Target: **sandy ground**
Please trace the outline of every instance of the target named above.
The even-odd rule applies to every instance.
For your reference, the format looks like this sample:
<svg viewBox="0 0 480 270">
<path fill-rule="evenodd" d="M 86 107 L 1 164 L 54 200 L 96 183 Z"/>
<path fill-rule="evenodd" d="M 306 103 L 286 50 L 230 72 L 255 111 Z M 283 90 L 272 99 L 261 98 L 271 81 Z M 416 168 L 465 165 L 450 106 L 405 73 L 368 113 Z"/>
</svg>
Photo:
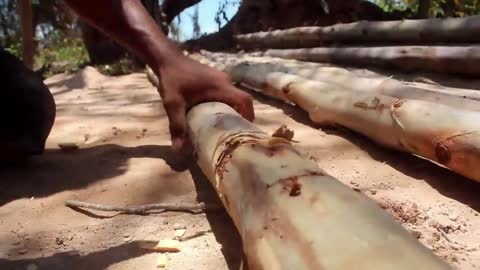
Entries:
<svg viewBox="0 0 480 270">
<path fill-rule="evenodd" d="M 138 249 L 138 241 L 168 239 L 173 237 L 175 227 L 186 226 L 188 235 L 211 229 L 211 233 L 181 243 L 181 252 L 168 254 L 167 269 L 239 269 L 241 258 L 241 243 L 234 227 L 224 210 L 196 214 L 172 212 L 147 215 L 121 215 L 95 211 L 82 213 L 64 206 L 64 201 L 72 198 L 99 203 L 117 205 L 139 205 L 164 202 L 217 202 L 216 196 L 203 175 L 189 157 L 176 154 L 170 150 L 166 117 L 155 89 L 148 82 L 144 73 L 110 78 L 101 75 L 91 67 L 73 75 L 56 75 L 46 81 L 55 96 L 58 109 L 57 119 L 45 155 L 33 159 L 19 167 L 0 170 L 0 269 L 155 269 L 159 254 Z M 270 133 L 283 124 L 294 130 L 299 148 L 322 168 L 345 184 L 375 200 L 427 246 L 457 269 L 480 269 L 480 185 L 414 156 L 380 148 L 362 137 L 345 130 L 314 127 L 305 115 L 291 106 L 255 94 L 256 124 Z M 80 149 L 67 153 L 60 151 L 58 143 L 74 142 L 80 145 Z"/>
</svg>

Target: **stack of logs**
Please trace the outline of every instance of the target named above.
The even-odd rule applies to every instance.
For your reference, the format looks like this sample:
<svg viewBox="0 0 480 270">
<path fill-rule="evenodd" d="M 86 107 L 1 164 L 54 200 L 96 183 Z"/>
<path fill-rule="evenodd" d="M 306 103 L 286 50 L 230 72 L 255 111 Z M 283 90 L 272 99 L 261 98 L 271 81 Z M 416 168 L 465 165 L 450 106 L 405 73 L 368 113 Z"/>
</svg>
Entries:
<svg viewBox="0 0 480 270">
<path fill-rule="evenodd" d="M 387 22 L 364 22 L 326 27 L 302 28 L 237 36 L 238 42 L 246 48 L 278 48 L 259 52 L 231 54 L 203 52 L 190 57 L 228 73 L 234 82 L 245 84 L 266 94 L 293 104 L 306 111 L 316 124 L 341 125 L 364 135 L 380 145 L 408 152 L 430 160 L 476 181 L 480 181 L 480 96 L 478 91 L 417 88 L 391 78 L 361 77 L 346 69 L 321 64 L 280 58 L 348 64 L 379 64 L 410 69 L 419 68 L 426 70 L 470 75 L 480 75 L 480 47 L 473 45 L 447 45 L 480 41 L 480 17 L 454 19 Z M 232 108 L 220 103 L 205 103 L 192 108 L 188 114 L 190 137 L 194 146 L 199 165 L 214 187 L 241 235 L 249 269 L 318 269 L 329 270 L 352 269 L 366 270 L 385 269 L 451 269 L 448 265 L 431 253 L 374 203 L 363 195 L 355 192 L 324 172 L 314 162 L 303 157 L 287 139 L 269 136 L 241 117 Z M 441 46 L 386 46 L 388 42 L 446 44 Z M 364 43 L 363 47 L 317 47 L 341 42 L 345 44 Z M 383 41 L 383 47 L 369 47 L 364 44 Z"/>
</svg>

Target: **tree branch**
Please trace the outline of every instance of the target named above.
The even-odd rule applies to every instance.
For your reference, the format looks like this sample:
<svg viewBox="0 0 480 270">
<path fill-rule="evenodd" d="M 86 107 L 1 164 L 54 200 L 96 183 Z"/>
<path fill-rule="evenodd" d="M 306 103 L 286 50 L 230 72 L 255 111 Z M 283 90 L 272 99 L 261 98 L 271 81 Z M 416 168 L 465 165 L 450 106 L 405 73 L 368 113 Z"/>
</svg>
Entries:
<svg viewBox="0 0 480 270">
<path fill-rule="evenodd" d="M 166 21 L 169 25 L 173 20 L 174 18 L 184 10 L 202 1 L 200 0 L 165 0 L 161 7 L 166 16 Z"/>
</svg>

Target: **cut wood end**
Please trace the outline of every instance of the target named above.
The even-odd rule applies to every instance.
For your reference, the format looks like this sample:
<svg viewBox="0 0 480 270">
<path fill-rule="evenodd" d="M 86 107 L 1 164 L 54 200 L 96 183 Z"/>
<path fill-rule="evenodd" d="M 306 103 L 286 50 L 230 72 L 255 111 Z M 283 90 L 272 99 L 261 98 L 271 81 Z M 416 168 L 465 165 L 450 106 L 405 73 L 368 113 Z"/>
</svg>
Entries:
<svg viewBox="0 0 480 270">
<path fill-rule="evenodd" d="M 283 125 L 275 131 L 272 135 L 272 137 L 281 138 L 282 138 L 289 141 L 293 141 L 294 133 L 294 131 L 290 129 L 285 125 Z"/>
<path fill-rule="evenodd" d="M 160 254 L 158 258 L 157 257 L 156 267 L 159 268 L 165 268 L 167 266 L 168 258 L 166 254 Z"/>
</svg>

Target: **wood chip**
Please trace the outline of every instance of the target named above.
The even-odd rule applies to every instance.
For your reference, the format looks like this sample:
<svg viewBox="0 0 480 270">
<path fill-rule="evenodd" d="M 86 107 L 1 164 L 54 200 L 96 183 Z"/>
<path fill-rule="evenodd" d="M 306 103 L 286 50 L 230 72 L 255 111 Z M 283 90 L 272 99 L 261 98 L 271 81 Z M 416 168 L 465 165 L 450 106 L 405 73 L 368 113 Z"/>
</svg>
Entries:
<svg viewBox="0 0 480 270">
<path fill-rule="evenodd" d="M 291 130 L 285 125 L 283 125 L 275 131 L 272 135 L 272 137 L 282 138 L 289 141 L 293 141 L 294 133 L 295 132 Z"/>
<path fill-rule="evenodd" d="M 177 240 L 172 240 L 166 239 L 168 240 L 161 240 L 157 242 L 149 241 L 143 241 L 139 243 L 140 247 L 140 248 L 153 251 L 160 252 L 179 252 L 180 250 L 180 242 Z"/>
<path fill-rule="evenodd" d="M 158 268 L 165 268 L 167 264 L 168 260 L 168 258 L 166 254 L 160 254 L 158 258 L 157 257 L 156 266 Z"/>
</svg>

